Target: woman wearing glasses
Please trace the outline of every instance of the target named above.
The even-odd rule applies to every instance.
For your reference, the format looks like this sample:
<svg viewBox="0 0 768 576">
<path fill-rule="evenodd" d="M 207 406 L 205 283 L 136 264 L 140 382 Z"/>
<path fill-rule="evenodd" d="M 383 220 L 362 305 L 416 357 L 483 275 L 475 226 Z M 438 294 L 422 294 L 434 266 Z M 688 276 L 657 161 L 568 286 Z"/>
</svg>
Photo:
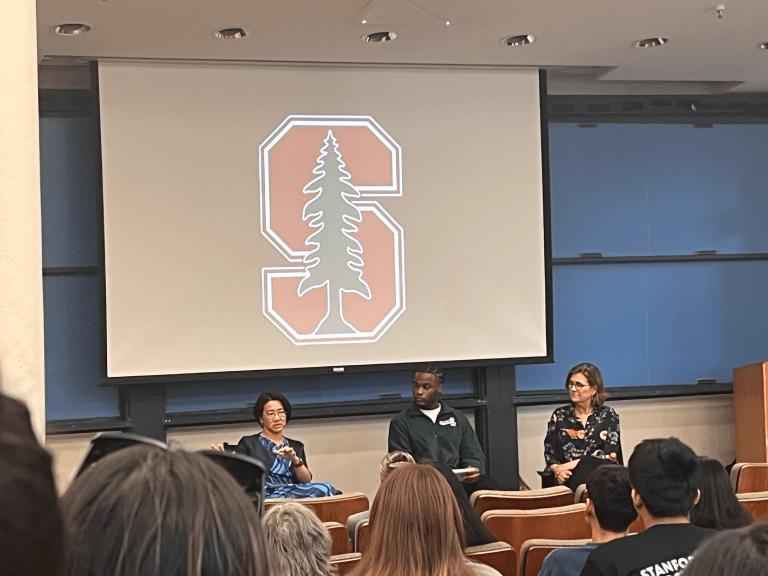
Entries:
<svg viewBox="0 0 768 576">
<path fill-rule="evenodd" d="M 619 416 L 613 409 L 603 404 L 608 395 L 604 390 L 603 378 L 598 368 L 590 363 L 583 363 L 575 366 L 569 370 L 566 380 L 566 388 L 569 392 L 571 403 L 555 410 L 549 422 L 545 442 L 545 458 L 547 467 L 553 471 L 557 484 L 564 484 L 573 489 L 586 480 L 586 476 L 598 465 L 618 461 L 620 456 Z"/>
<path fill-rule="evenodd" d="M 303 443 L 283 436 L 283 431 L 290 419 L 291 405 L 285 396 L 277 392 L 265 392 L 260 395 L 254 407 L 254 414 L 262 429 L 260 434 L 242 437 L 236 448 L 236 452 L 257 458 L 266 464 L 268 471 L 265 493 L 265 498 L 306 498 L 327 496 L 341 494 L 329 483 L 312 483 L 312 474 L 308 468 Z"/>
</svg>

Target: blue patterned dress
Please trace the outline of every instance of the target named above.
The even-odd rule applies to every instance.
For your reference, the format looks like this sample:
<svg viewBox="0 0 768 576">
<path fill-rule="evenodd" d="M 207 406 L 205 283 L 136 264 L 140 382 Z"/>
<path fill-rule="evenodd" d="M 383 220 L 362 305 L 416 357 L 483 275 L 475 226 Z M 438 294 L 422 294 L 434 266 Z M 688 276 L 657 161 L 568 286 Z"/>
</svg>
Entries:
<svg viewBox="0 0 768 576">
<path fill-rule="evenodd" d="M 342 494 L 329 483 L 317 483 L 295 484 L 290 468 L 290 460 L 278 456 L 269 470 L 266 483 L 265 498 L 311 498 Z M 284 439 L 282 443 L 276 444 L 263 436 L 257 437 L 266 450 L 272 453 L 281 448 L 288 446 L 288 440 Z"/>
</svg>

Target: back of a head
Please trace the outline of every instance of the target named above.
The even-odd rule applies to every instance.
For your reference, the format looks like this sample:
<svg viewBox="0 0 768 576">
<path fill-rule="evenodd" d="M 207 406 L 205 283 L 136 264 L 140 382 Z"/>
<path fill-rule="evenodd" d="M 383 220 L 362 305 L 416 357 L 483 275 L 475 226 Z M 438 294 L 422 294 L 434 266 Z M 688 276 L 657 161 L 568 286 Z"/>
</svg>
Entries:
<svg viewBox="0 0 768 576">
<path fill-rule="evenodd" d="M 271 572 L 280 576 L 328 576 L 336 572 L 330 563 L 332 540 L 330 534 L 313 511 L 307 507 L 297 502 L 286 501 L 272 506 L 266 513 L 263 519 L 263 526 Z"/>
<path fill-rule="evenodd" d="M 50 456 L 37 442 L 32 429 L 28 411 L 21 403 L 0 395 L 0 576 L 51 576 L 57 574 L 62 552 L 62 525 L 52 473 Z"/>
<path fill-rule="evenodd" d="M 403 451 L 394 451 L 386 454 L 381 463 L 380 470 L 380 477 L 379 482 L 382 483 L 389 474 L 391 472 L 395 469 L 404 465 L 416 463 L 412 455 Z"/>
<path fill-rule="evenodd" d="M 75 479 L 62 499 L 62 508 L 67 540 L 64 576 L 247 576 L 269 576 L 269 568 L 258 514 L 251 501 L 225 469 L 202 455 L 180 451 L 170 451 L 150 446 L 134 446 L 106 456 Z"/>
<path fill-rule="evenodd" d="M 624 533 L 637 516 L 631 497 L 631 487 L 627 468 L 622 466 L 601 466 L 591 473 L 587 482 L 587 490 L 595 511 L 595 515 L 601 528 L 614 533 Z"/>
<path fill-rule="evenodd" d="M 458 506 L 447 482 L 438 471 L 428 465 L 414 464 L 395 469 L 381 485 L 371 508 L 368 542 L 362 560 L 354 573 L 364 575 L 389 576 L 439 576 L 471 575 L 463 555 L 464 535 L 461 516 Z"/>
<path fill-rule="evenodd" d="M 691 523 L 698 526 L 720 530 L 739 528 L 751 524 L 751 519 L 739 502 L 731 486 L 727 472 L 720 462 L 712 458 L 702 457 L 701 462 L 702 474 L 700 484 L 701 495 L 699 501 L 691 510 L 690 519 Z"/>
<path fill-rule="evenodd" d="M 699 460 L 693 450 L 676 438 L 644 440 L 636 447 L 628 462 L 629 478 L 631 484 L 641 497 L 649 513 L 655 518 L 664 518 L 686 516 L 695 502 L 700 482 L 701 470 Z"/>
<path fill-rule="evenodd" d="M 443 463 L 429 460 L 426 464 L 436 469 L 445 478 L 449 485 L 458 505 L 463 521 L 466 543 L 467 547 L 480 545 L 498 541 L 498 539 L 488 527 L 483 523 L 475 510 L 472 506 L 463 485 L 456 476 L 451 467 Z"/>
<path fill-rule="evenodd" d="M 735 530 L 726 530 L 709 539 L 700 546 L 694 554 L 693 560 L 689 563 L 684 572 L 685 576 L 768 576 L 768 523 L 760 523 Z"/>
</svg>

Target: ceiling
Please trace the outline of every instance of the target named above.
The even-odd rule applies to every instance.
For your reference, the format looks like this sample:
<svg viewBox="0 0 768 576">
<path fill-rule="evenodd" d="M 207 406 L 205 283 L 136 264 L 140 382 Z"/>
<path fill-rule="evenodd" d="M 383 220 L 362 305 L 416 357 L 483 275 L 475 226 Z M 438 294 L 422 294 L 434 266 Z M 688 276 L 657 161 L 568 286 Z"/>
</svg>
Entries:
<svg viewBox="0 0 768 576">
<path fill-rule="evenodd" d="M 768 40 L 768 0 L 726 0 L 721 19 L 717 11 L 717 0 L 216 0 L 37 0 L 38 52 L 42 67 L 55 65 L 80 66 L 93 59 L 188 60 L 255 62 L 493 66 L 534 66 L 548 69 L 549 94 L 700 94 L 734 92 L 768 92 L 768 51 L 758 47 Z M 67 37 L 54 34 L 55 25 L 75 22 L 90 25 L 89 33 Z M 242 39 L 219 39 L 213 32 L 226 27 L 243 27 L 249 34 Z M 514 47 L 502 45 L 504 37 L 529 33 L 537 38 L 532 44 Z M 365 34 L 392 30 L 398 36 L 391 42 L 371 43 L 360 40 Z M 642 49 L 632 47 L 638 40 L 659 36 L 669 38 L 665 45 Z"/>
</svg>

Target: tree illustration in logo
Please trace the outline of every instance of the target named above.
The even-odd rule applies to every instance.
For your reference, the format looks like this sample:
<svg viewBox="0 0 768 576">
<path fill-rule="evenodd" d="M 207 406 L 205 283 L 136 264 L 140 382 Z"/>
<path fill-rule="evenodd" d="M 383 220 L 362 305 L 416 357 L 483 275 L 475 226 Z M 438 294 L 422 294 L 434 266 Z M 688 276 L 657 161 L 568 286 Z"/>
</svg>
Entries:
<svg viewBox="0 0 768 576">
<path fill-rule="evenodd" d="M 305 241 L 306 246 L 315 246 L 304 258 L 308 273 L 300 282 L 298 290 L 299 297 L 312 289 L 327 285 L 328 313 L 315 330 L 315 334 L 353 333 L 358 331 L 344 320 L 342 306 L 342 292 L 355 292 L 370 300 L 371 295 L 369 285 L 362 279 L 363 253 L 362 244 L 352 235 L 359 230 L 355 224 L 362 221 L 361 213 L 351 200 L 361 196 L 359 191 L 348 181 L 351 175 L 347 172 L 333 132 L 329 129 L 313 172 L 318 175 L 304 187 L 303 193 L 315 195 L 304 206 L 302 218 L 313 228 L 317 229 Z"/>
</svg>

